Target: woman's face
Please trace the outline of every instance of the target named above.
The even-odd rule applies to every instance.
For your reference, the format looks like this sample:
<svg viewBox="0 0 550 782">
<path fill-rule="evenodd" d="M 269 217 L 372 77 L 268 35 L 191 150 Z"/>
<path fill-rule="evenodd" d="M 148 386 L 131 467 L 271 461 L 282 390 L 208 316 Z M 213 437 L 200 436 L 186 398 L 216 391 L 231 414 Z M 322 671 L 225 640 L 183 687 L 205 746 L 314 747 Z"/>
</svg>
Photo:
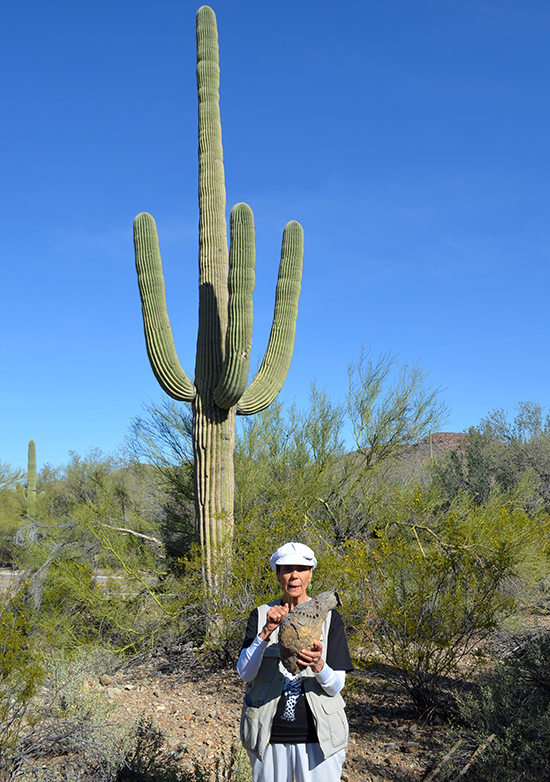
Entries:
<svg viewBox="0 0 550 782">
<path fill-rule="evenodd" d="M 283 601 L 293 604 L 297 604 L 308 600 L 306 591 L 312 577 L 312 568 L 305 565 L 282 565 L 278 567 L 277 578 L 284 592 Z"/>
</svg>

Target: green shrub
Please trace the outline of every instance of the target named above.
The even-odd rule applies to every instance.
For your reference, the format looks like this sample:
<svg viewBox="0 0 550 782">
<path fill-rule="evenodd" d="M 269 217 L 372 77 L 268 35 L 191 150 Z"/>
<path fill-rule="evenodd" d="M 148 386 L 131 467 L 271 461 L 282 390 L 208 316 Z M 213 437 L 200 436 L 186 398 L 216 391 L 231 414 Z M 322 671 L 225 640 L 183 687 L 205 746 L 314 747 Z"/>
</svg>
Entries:
<svg viewBox="0 0 550 782">
<path fill-rule="evenodd" d="M 550 755 L 548 751 L 550 744 L 550 635 L 546 632 L 519 642 L 515 651 L 492 671 L 481 676 L 479 680 L 479 690 L 459 700 L 459 724 L 449 733 L 448 742 L 454 744 L 458 738 L 462 743 L 442 772 L 441 780 L 452 780 L 476 750 L 486 742 L 489 737 L 494 737 L 476 757 L 470 771 L 464 777 L 465 781 L 482 779 L 486 782 L 515 782 L 522 780 L 533 782 L 546 782 L 550 777 Z"/>
<path fill-rule="evenodd" d="M 29 616 L 17 601 L 0 605 L 0 778 L 13 757 L 22 728 L 28 712 L 30 701 L 40 685 L 43 674 L 32 642 L 31 631 L 31 624 Z"/>
<path fill-rule="evenodd" d="M 418 711 L 425 716 L 446 710 L 447 699 L 445 678 L 457 672 L 459 664 L 478 641 L 496 627 L 501 618 L 512 611 L 515 603 L 513 577 L 517 576 L 524 560 L 535 557 L 534 549 L 540 545 L 540 527 L 509 500 L 495 493 L 485 506 L 477 506 L 464 495 L 460 496 L 445 514 L 434 511 L 433 496 L 417 487 L 397 495 L 389 510 L 387 524 L 378 530 L 377 547 L 372 557 L 373 569 L 371 576 L 373 610 L 371 627 L 378 647 L 408 691 Z"/>
</svg>

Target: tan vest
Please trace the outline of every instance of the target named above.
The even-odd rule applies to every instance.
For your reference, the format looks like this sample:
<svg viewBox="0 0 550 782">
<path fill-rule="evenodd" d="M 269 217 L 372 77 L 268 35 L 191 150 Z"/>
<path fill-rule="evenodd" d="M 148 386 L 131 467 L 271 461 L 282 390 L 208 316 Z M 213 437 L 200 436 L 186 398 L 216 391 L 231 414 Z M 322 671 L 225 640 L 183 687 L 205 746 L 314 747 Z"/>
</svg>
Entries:
<svg viewBox="0 0 550 782">
<path fill-rule="evenodd" d="M 279 699 L 282 693 L 285 679 L 283 666 L 279 659 L 278 628 L 271 635 L 258 673 L 255 679 L 247 684 L 241 716 L 240 737 L 244 748 L 251 751 L 261 760 L 270 741 L 271 730 Z M 302 673 L 304 681 L 304 692 L 314 718 L 319 743 L 325 759 L 347 746 L 349 729 L 344 709 L 345 703 L 341 695 L 329 696 L 317 681 L 312 670 L 308 667 Z M 267 612 L 273 605 L 280 604 L 280 600 L 276 600 L 258 607 L 258 633 L 265 624 Z M 326 662 L 327 642 L 331 618 L 330 612 L 323 623 L 320 640 L 323 645 L 322 656 Z"/>
</svg>

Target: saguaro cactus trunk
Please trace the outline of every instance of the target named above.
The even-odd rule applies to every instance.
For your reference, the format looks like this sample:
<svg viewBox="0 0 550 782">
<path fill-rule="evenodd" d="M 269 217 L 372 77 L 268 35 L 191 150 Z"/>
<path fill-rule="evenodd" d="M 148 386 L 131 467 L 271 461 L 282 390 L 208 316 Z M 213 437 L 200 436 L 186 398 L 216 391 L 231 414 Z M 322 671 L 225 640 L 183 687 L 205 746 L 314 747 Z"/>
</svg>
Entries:
<svg viewBox="0 0 550 782">
<path fill-rule="evenodd" d="M 28 446 L 28 461 L 27 484 L 27 496 L 28 508 L 27 512 L 30 519 L 34 518 L 36 514 L 37 495 L 36 492 L 36 449 L 34 440 L 30 440 Z"/>
<path fill-rule="evenodd" d="M 293 351 L 298 303 L 301 284 L 303 252 L 303 231 L 297 222 L 289 222 L 284 230 L 272 328 L 265 356 L 255 379 L 247 386 L 252 334 L 252 297 L 255 281 L 255 244 L 253 211 L 244 203 L 232 207 L 230 218 L 230 248 L 228 252 L 225 212 L 226 202 L 219 104 L 219 64 L 216 19 L 211 7 L 202 6 L 197 13 L 197 74 L 199 117 L 199 319 L 194 383 L 189 380 L 178 360 L 166 307 L 164 279 L 155 220 L 148 213 L 141 213 L 134 220 L 134 243 L 147 349 L 152 368 L 162 388 L 175 399 L 192 403 L 195 476 L 196 530 L 205 552 L 207 572 L 211 575 L 211 554 L 232 533 L 234 490 L 233 458 L 236 414 L 250 415 L 261 411 L 275 399 L 285 380 Z"/>
</svg>

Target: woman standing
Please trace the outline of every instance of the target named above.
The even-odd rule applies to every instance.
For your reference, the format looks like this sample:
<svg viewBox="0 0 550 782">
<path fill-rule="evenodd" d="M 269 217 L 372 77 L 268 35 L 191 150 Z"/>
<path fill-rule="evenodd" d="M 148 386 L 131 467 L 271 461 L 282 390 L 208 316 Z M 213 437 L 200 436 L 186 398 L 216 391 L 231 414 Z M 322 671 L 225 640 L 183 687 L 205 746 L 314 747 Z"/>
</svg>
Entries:
<svg viewBox="0 0 550 782">
<path fill-rule="evenodd" d="M 317 561 L 312 550 L 303 544 L 291 542 L 279 548 L 269 560 L 283 591 L 283 597 L 254 609 L 249 618 L 245 637 L 237 665 L 237 672 L 247 684 L 241 719 L 241 739 L 250 759 L 254 782 L 336 782 L 340 779 L 348 737 L 348 725 L 340 692 L 345 684 L 345 673 L 353 668 L 344 632 L 343 621 L 336 610 L 331 611 L 323 623 L 320 641 L 315 643 L 313 650 L 301 650 L 298 662 L 302 669 L 297 676 L 290 674 L 279 660 L 278 631 L 281 621 L 296 605 L 308 601 L 307 590 Z"/>
</svg>

